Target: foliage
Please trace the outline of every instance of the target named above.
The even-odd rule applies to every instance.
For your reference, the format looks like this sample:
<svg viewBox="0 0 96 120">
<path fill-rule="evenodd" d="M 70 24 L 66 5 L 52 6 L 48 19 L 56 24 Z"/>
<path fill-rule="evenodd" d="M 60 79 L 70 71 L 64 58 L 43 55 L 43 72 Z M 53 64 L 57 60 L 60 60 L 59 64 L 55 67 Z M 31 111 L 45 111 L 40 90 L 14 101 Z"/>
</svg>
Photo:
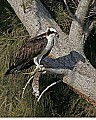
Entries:
<svg viewBox="0 0 96 120">
<path fill-rule="evenodd" d="M 84 51 L 87 58 L 95 69 L 96 67 L 96 25 L 94 25 L 94 27 L 92 31 L 88 37 L 88 38 L 84 45 Z"/>
<path fill-rule="evenodd" d="M 64 4 L 63 0 L 58 0 L 60 1 L 54 0 L 41 0 L 42 2 L 45 6 L 50 12 L 53 17 L 58 24 L 64 32 L 69 33 L 69 31 L 71 23 L 71 18 L 69 17 L 68 16 L 66 9 L 64 5 Z"/>
<path fill-rule="evenodd" d="M 41 0 L 41 1 L 50 12 L 52 16 L 61 28 L 64 32 L 68 34 L 69 32 L 72 20 L 68 13 L 66 9 L 66 7 L 63 0 Z M 76 0 L 74 1 L 76 2 L 73 2 L 69 0 L 67 0 L 68 5 L 70 9 L 72 12 L 73 13 L 74 13 L 77 7 L 78 3 Z"/>
<path fill-rule="evenodd" d="M 14 61 L 15 54 L 22 42 L 28 39 L 29 36 L 25 28 L 17 17 L 16 15 L 10 6 L 6 1 L 7 0 L 1 0 L 0 3 L 0 117 L 49 117 L 73 117 L 96 116 L 96 111 L 94 107 L 86 101 L 72 91 L 66 84 L 62 83 L 59 84 L 55 86 L 46 92 L 39 103 L 36 103 L 36 100 L 32 94 L 31 84 L 28 85 L 26 91 L 24 95 L 24 99 L 21 99 L 22 88 L 23 88 L 26 82 L 26 80 L 31 76 L 24 75 L 21 73 L 14 75 L 4 76 L 5 71 L 8 69 L 9 65 L 11 65 Z M 51 10 L 52 8 L 54 12 L 53 16 L 60 26 L 61 23 L 61 28 L 65 27 L 63 28 L 69 32 L 69 29 L 71 21 L 67 16 L 67 15 L 63 10 L 62 1 L 57 2 L 59 1 L 52 1 L 56 4 L 51 4 Z M 58 79 L 55 75 L 51 76 L 42 75 L 40 81 L 40 90 L 42 91 L 45 87 Z M 31 68 L 27 70 L 27 72 L 32 70 L 34 68 Z M 65 21 L 67 21 L 68 21 L 68 25 L 67 22 L 65 25 Z M 63 17 L 65 20 L 63 22 Z M 51 0 L 49 0 L 50 3 Z M 47 0 L 45 1 L 48 2 Z"/>
<path fill-rule="evenodd" d="M 28 107 L 28 106 L 27 102 L 21 100 L 21 95 L 22 89 L 25 84 L 24 78 L 25 76 L 25 81 L 27 78 L 28 77 L 21 74 L 18 74 L 18 76 L 14 75 L 4 76 L 5 71 L 8 69 L 9 65 L 11 65 L 14 61 L 15 54 L 19 47 L 22 43 L 24 41 L 27 39 L 28 39 L 28 34 L 25 28 L 17 17 L 16 15 L 10 6 L 6 1 L 7 0 L 4 0 L 0 1 L 0 37 L 0 115 L 1 117 L 10 116 L 29 116 L 27 115 L 31 114 L 32 110 L 30 110 L 30 112 L 26 113 L 27 109 L 28 110 L 32 108 Z M 28 98 L 31 99 L 31 96 Z M 32 105 L 31 103 L 30 107 Z"/>
</svg>

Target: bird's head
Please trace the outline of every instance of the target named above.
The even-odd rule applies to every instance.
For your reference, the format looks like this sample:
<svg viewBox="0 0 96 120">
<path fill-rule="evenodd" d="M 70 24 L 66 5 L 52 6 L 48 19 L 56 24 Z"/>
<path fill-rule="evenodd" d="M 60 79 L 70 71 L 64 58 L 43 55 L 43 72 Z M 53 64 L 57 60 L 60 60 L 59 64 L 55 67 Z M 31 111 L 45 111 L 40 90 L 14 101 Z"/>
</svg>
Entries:
<svg viewBox="0 0 96 120">
<path fill-rule="evenodd" d="M 55 31 L 57 30 L 51 27 L 48 27 L 46 31 L 46 35 L 49 36 L 55 36 L 53 37 L 57 36 L 59 39 L 59 35 L 57 31 Z"/>
</svg>

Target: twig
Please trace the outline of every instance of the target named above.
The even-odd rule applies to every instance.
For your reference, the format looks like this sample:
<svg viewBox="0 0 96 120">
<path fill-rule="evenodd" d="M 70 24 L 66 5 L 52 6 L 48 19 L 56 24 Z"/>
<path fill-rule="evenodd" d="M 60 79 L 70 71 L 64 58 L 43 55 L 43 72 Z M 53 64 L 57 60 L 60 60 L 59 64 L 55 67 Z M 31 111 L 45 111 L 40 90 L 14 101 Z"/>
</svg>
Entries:
<svg viewBox="0 0 96 120">
<path fill-rule="evenodd" d="M 80 20 L 80 18 L 79 20 L 75 14 L 72 14 L 72 13 L 69 8 L 67 4 L 66 0 L 63 0 L 66 6 L 67 10 L 69 14 L 72 18 L 74 20 L 78 22 L 82 28 L 83 30 L 83 24 Z"/>
<path fill-rule="evenodd" d="M 63 74 L 64 76 L 68 74 L 68 72 L 70 72 L 71 70 L 68 70 L 68 69 L 52 69 L 52 68 L 45 68 L 44 71 L 41 71 L 44 72 L 44 71 L 50 72 L 50 73 L 55 73 L 55 74 Z M 36 68 L 34 69 L 34 71 L 30 73 L 24 73 L 24 74 L 31 74 L 32 76 L 30 78 L 27 82 L 24 88 L 23 88 L 23 92 L 22 92 L 22 99 L 24 95 L 24 93 L 28 84 L 30 83 L 31 80 L 32 80 L 35 74 L 37 73 L 38 69 Z M 43 93 L 41 93 L 41 95 L 39 96 L 40 98 L 37 99 L 40 99 L 44 93 L 44 92 L 46 92 L 47 89 L 49 89 L 52 86 L 58 83 L 58 82 L 60 82 L 60 81 L 58 81 L 50 85 L 50 86 L 48 86 L 45 90 L 45 91 L 43 91 Z M 35 90 L 34 94 L 36 94 L 37 91 Z M 35 82 L 36 82 L 36 79 Z M 33 87 L 33 86 L 32 86 Z M 35 95 L 36 96 L 36 95 Z M 41 97 L 40 97 L 41 96 Z"/>
<path fill-rule="evenodd" d="M 77 6 L 74 0 L 72 0 L 72 1 L 75 6 L 76 8 Z"/>
<path fill-rule="evenodd" d="M 10 102 L 9 105 L 9 113 L 11 113 L 13 105 L 12 106 L 12 102 Z"/>
<path fill-rule="evenodd" d="M 56 69 L 52 68 L 54 69 L 50 68 L 45 68 L 44 71 L 41 72 L 43 72 L 46 71 L 51 73 L 60 74 L 62 75 L 63 73 L 64 76 L 68 74 L 68 72 L 71 72 L 71 70 L 65 69 Z M 23 98 L 24 93 L 27 86 L 33 78 L 36 73 L 37 73 L 38 69 L 36 67 L 33 72 L 29 73 L 23 73 L 26 74 L 31 74 L 32 75 L 28 81 L 27 82 L 24 88 L 23 87 L 22 98 Z M 57 84 L 59 82 L 55 83 L 57 82 L 53 83 L 53 85 Z M 34 93 L 35 95 L 37 91 L 38 92 L 37 90 L 36 92 L 37 88 L 35 91 Z M 52 86 L 47 87 L 49 88 L 45 88 L 48 89 Z M 33 84 L 32 88 L 33 86 L 34 86 Z M 37 79 L 37 78 L 36 77 L 36 79 Z M 36 83 L 36 80 L 35 81 Z M 33 88 L 33 89 L 34 89 L 35 88 Z M 46 90 L 45 89 L 45 91 L 46 91 Z M 43 92 L 43 94 L 44 94 L 44 93 Z M 40 97 L 40 96 L 39 95 L 39 97 Z"/>
<path fill-rule="evenodd" d="M 36 67 L 32 73 L 32 76 L 30 78 L 27 82 L 24 88 L 23 87 L 22 98 L 23 98 L 24 93 L 27 86 L 33 78 L 36 73 L 38 69 Z"/>
<path fill-rule="evenodd" d="M 27 86 L 33 78 L 35 76 L 31 76 L 31 77 L 27 82 L 24 88 L 23 87 L 22 98 L 23 98 L 24 93 Z"/>
<path fill-rule="evenodd" d="M 93 0 L 91 5 L 95 4 L 95 0 Z"/>
<path fill-rule="evenodd" d="M 84 30 L 85 37 L 84 41 L 86 41 L 87 38 L 91 32 L 94 26 L 95 22 L 96 21 L 92 21 L 89 25 L 89 21 L 86 21 L 86 24 Z"/>
<path fill-rule="evenodd" d="M 89 30 L 89 34 L 92 30 L 96 22 L 94 21 L 90 24 L 89 28 L 90 32 Z"/>
<path fill-rule="evenodd" d="M 72 13 L 69 8 L 67 4 L 66 0 L 63 0 L 66 6 L 68 12 L 71 17 L 75 20 L 76 20 L 76 16 L 73 14 Z"/>
<path fill-rule="evenodd" d="M 35 72 L 36 74 L 37 68 L 35 68 L 33 72 L 26 73 L 22 73 L 26 75 L 30 75 L 34 76 Z"/>
<path fill-rule="evenodd" d="M 47 87 L 47 88 L 43 90 L 43 91 L 40 95 L 37 100 L 37 102 L 39 102 L 43 94 L 51 87 L 58 83 L 62 82 L 62 80 L 58 80 L 60 81 L 55 82 L 48 86 Z"/>
<path fill-rule="evenodd" d="M 67 69 L 60 69 L 56 68 L 58 69 L 54 68 L 45 68 L 45 71 L 49 72 L 53 74 L 53 73 L 61 75 L 65 75 L 64 76 L 68 74 L 68 72 L 71 72 L 71 70 Z"/>
<path fill-rule="evenodd" d="M 0 107 L 0 108 L 6 103 L 7 99 L 7 97 L 5 97 L 5 98 Z"/>
</svg>

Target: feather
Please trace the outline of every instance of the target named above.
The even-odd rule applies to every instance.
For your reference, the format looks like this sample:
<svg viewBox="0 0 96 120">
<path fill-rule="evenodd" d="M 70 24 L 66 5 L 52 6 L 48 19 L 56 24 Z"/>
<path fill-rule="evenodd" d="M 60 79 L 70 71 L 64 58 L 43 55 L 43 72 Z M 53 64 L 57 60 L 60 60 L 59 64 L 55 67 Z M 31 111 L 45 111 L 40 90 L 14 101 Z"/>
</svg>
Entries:
<svg viewBox="0 0 96 120">
<path fill-rule="evenodd" d="M 47 38 L 44 36 L 38 36 L 34 38 L 32 38 L 28 41 L 27 41 L 24 43 L 22 45 L 19 50 L 16 54 L 15 61 L 13 65 L 11 66 L 10 67 L 6 72 L 5 75 L 9 74 L 15 71 L 16 70 L 21 70 L 26 69 L 32 66 L 33 64 L 34 66 L 33 58 L 40 54 L 46 46 L 47 44 Z"/>
<path fill-rule="evenodd" d="M 40 35 L 39 35 L 36 37 L 30 39 L 24 43 L 22 45 L 19 50 L 16 54 L 15 61 L 13 65 L 9 68 L 5 74 L 6 75 L 10 73 L 14 73 L 15 70 L 18 71 L 22 70 L 31 66 L 35 63 L 38 67 L 40 65 L 40 61 L 49 54 L 54 44 L 54 38 L 57 33 L 57 31 L 56 30 L 52 28 L 48 28 L 46 32 Z M 34 63 L 33 61 L 34 59 Z"/>
</svg>

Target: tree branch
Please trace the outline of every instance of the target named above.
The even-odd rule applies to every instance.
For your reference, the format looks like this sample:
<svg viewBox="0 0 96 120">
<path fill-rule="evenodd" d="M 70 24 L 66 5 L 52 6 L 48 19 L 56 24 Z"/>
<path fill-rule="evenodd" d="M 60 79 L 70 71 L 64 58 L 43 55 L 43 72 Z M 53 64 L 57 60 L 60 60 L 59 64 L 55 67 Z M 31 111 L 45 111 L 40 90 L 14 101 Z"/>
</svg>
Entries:
<svg viewBox="0 0 96 120">
<path fill-rule="evenodd" d="M 60 28 L 52 18 L 48 11 L 46 9 L 39 0 L 32 1 L 29 5 L 25 11 L 25 14 L 22 5 L 22 1 L 20 0 L 6 0 L 9 2 L 19 18 L 26 28 L 30 35 L 31 36 L 33 37 L 40 33 L 45 31 L 47 27 L 51 26 L 56 28 L 60 36 L 58 43 L 56 43 L 51 52 L 55 57 L 55 59 L 47 58 L 43 60 L 43 63 L 46 68 L 50 68 L 51 66 L 51 72 L 54 72 L 56 68 L 56 73 L 63 70 L 59 70 L 62 69 L 63 69 L 64 73 L 64 76 L 63 81 L 67 84 L 73 87 L 73 88 L 77 88 L 81 93 L 96 101 L 96 71 L 92 66 L 86 59 L 84 61 L 84 58 L 86 58 L 83 52 L 83 40 L 82 36 L 84 32 L 82 29 L 82 27 L 78 23 L 77 21 L 73 21 L 71 25 L 69 36 L 62 32 L 62 31 Z M 83 23 L 85 22 L 86 15 L 88 11 L 89 6 L 92 1 L 93 0 L 83 0 L 79 1 L 79 4 L 75 14 L 78 19 Z M 65 78 L 66 75 L 66 80 Z"/>
<path fill-rule="evenodd" d="M 69 42 L 68 40 L 69 44 L 69 45 L 73 46 L 71 48 L 72 51 L 73 49 L 81 53 L 82 55 L 83 53 L 83 45 L 82 36 L 84 32 L 84 28 L 83 30 L 82 28 L 78 23 L 77 21 L 73 21 L 71 25 L 69 36 Z M 93 0 L 84 0 L 86 1 L 81 0 L 79 3 L 78 7 L 75 14 L 76 15 L 78 19 L 81 19 L 79 20 L 83 23 L 83 27 L 85 27 L 84 24 L 86 16 L 88 12 L 89 6 L 92 1 Z"/>
<path fill-rule="evenodd" d="M 74 13 L 73 15 L 69 8 L 67 4 L 66 0 L 63 0 L 66 6 L 67 10 L 69 14 L 72 18 L 74 20 L 78 22 L 78 23 L 82 28 L 83 30 L 83 24 L 81 20 L 77 18 L 77 17 Z"/>
<path fill-rule="evenodd" d="M 61 80 L 58 81 L 53 83 L 46 87 L 46 89 L 44 89 L 42 93 L 40 95 L 37 100 L 37 102 L 39 102 L 44 93 L 50 88 L 55 85 L 63 81 Z"/>
</svg>

